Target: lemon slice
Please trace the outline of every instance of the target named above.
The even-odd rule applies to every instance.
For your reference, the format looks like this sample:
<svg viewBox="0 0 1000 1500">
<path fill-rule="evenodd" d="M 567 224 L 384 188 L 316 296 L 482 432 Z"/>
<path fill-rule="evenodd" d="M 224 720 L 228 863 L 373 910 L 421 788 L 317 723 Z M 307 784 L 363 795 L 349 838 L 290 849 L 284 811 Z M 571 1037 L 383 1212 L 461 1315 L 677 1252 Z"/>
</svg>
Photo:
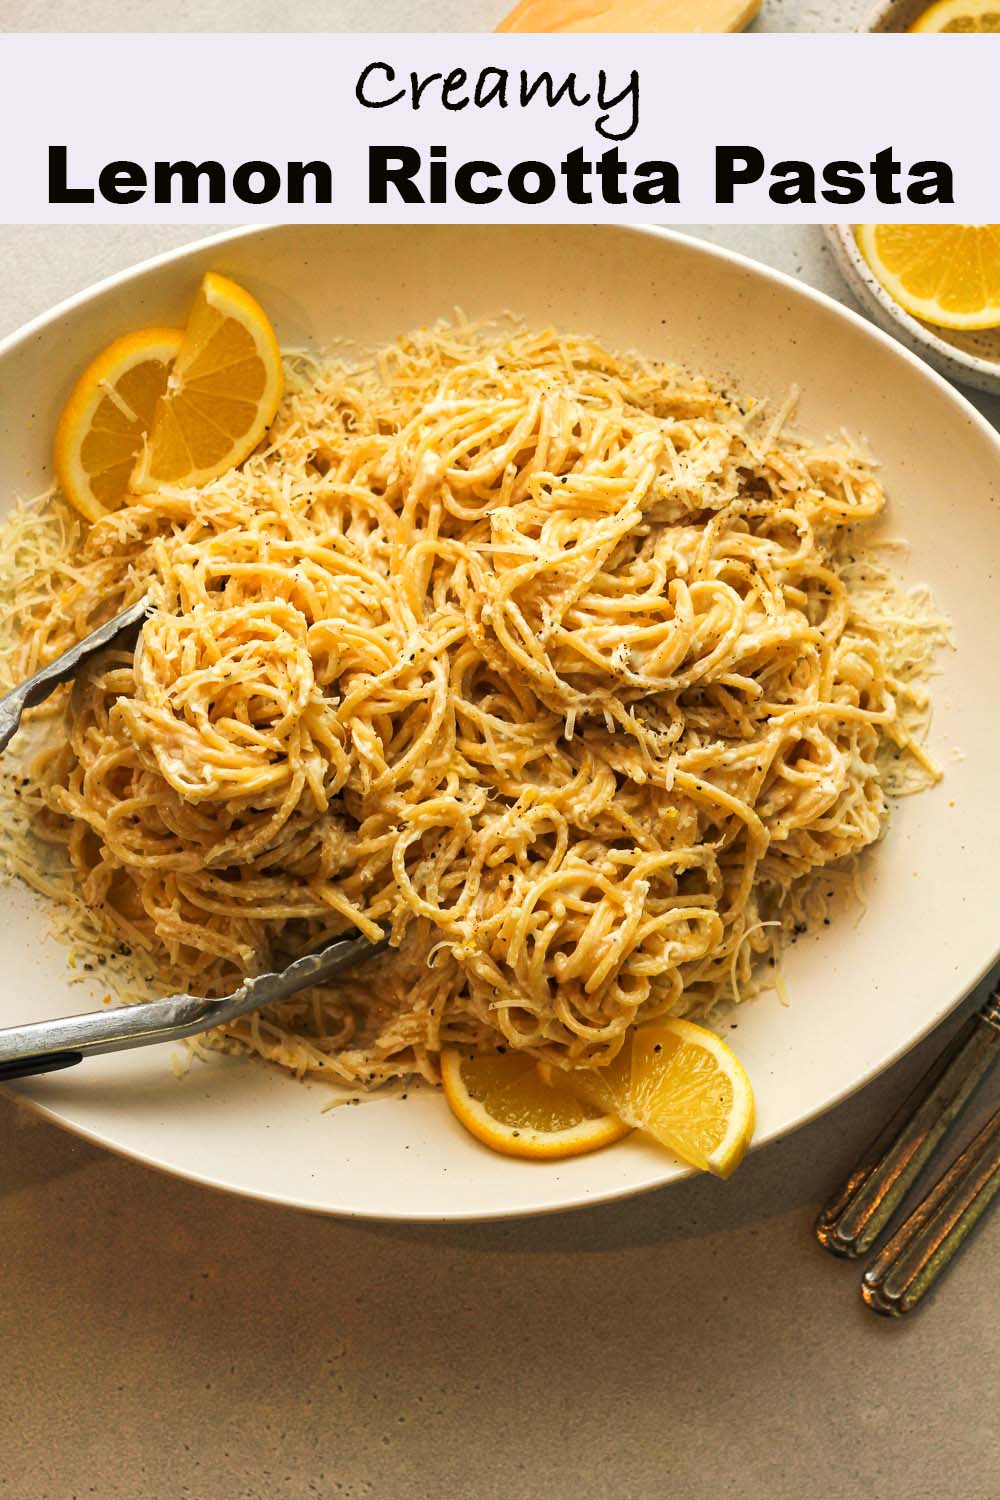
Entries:
<svg viewBox="0 0 1000 1500">
<path fill-rule="evenodd" d="M 1000 0 L 939 0 L 919 16 L 909 27 L 910 33 L 921 33 L 1000 32 Z"/>
<path fill-rule="evenodd" d="M 130 481 L 136 490 L 145 491 L 164 485 L 201 486 L 245 460 L 260 442 L 275 415 L 284 389 L 281 355 L 272 326 L 258 302 L 235 282 L 215 273 L 207 273 L 197 293 L 166 390 L 156 404 L 151 429 Z"/>
<path fill-rule="evenodd" d="M 1000 225 L 922 225 L 861 225 L 855 230 L 859 247 L 875 276 L 890 295 L 908 312 L 930 324 L 953 329 L 972 330 L 1000 326 Z"/>
<path fill-rule="evenodd" d="M 454 1115 L 470 1133 L 495 1150 L 510 1156 L 538 1159 L 555 1159 L 578 1155 L 605 1146 L 627 1134 L 631 1127 L 571 1092 L 558 1075 L 551 1086 L 544 1082 L 534 1059 L 514 1052 L 475 1054 L 460 1048 L 447 1048 L 441 1054 L 441 1073 L 445 1096 Z"/>
<path fill-rule="evenodd" d="M 130 478 L 157 403 L 166 390 L 170 368 L 181 346 L 184 333 L 171 328 L 149 328 L 125 335 L 111 343 L 82 373 L 59 420 L 54 441 L 54 467 L 62 493 L 87 520 L 94 521 L 120 505 L 129 487 Z"/>
<path fill-rule="evenodd" d="M 740 1164 L 752 1137 L 755 1115 L 753 1090 L 745 1070 L 733 1052 L 711 1031 L 682 1019 L 673 1018 L 636 1029 L 609 1067 L 568 1074 L 571 1085 L 595 1106 L 650 1134 L 690 1164 L 724 1178 Z"/>
</svg>

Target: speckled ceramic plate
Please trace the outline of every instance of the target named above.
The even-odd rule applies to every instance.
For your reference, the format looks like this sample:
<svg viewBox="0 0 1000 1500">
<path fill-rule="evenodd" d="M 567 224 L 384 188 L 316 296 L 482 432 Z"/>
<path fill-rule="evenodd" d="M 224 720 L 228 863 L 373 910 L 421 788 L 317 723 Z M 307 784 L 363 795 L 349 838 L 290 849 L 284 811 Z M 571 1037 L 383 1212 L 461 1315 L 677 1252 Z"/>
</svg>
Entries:
<svg viewBox="0 0 1000 1500">
<path fill-rule="evenodd" d="M 284 344 L 383 340 L 461 305 L 471 316 L 515 309 L 531 322 L 592 332 L 611 344 L 675 360 L 776 398 L 801 385 L 800 425 L 818 435 L 844 427 L 866 434 L 881 460 L 892 503 L 891 528 L 913 544 L 905 572 L 931 584 L 954 621 L 959 649 L 947 656 L 937 686 L 933 747 L 948 766 L 944 786 L 898 806 L 889 836 L 873 855 L 869 904 L 860 924 L 847 917 L 796 944 L 785 966 L 791 1007 L 769 994 L 743 1008 L 731 1037 L 752 1076 L 758 1100 L 759 1144 L 787 1132 L 868 1080 L 943 1017 L 992 963 L 1000 940 L 1000 792 L 995 644 L 1000 637 L 1000 590 L 991 572 L 1000 557 L 1000 439 L 965 401 L 897 343 L 830 300 L 750 261 L 666 232 L 618 228 L 338 227 L 267 228 L 202 242 L 129 271 L 60 306 L 0 346 L 0 491 L 5 505 L 46 485 L 52 427 L 77 369 L 113 335 L 142 324 L 177 324 L 202 271 L 215 268 L 247 284 L 269 310 Z M 76 1069 L 20 1084 L 16 1094 L 61 1124 L 149 1164 L 228 1190 L 323 1212 L 407 1219 L 485 1218 L 565 1208 L 667 1184 L 684 1171 L 657 1147 L 633 1138 L 597 1154 L 561 1163 L 524 1163 L 496 1156 L 468 1137 L 430 1090 L 323 1114 L 324 1087 L 298 1084 L 262 1064 L 219 1057 L 176 1080 L 163 1048 L 90 1060 Z M 0 890 L 0 1024 L 70 1013 L 97 1001 L 100 991 L 69 986 L 66 953 L 48 936 L 44 909 L 28 891 Z"/>
<path fill-rule="evenodd" d="M 824 225 L 824 234 L 836 265 L 856 298 L 876 323 L 950 379 L 973 388 L 995 394 L 1000 393 L 1000 328 L 967 331 L 938 328 L 909 314 L 883 288 L 867 264 L 857 244 L 853 224 Z M 907 33 L 910 27 L 929 6 L 932 0 L 880 0 L 858 25 L 860 31 L 878 33 Z"/>
<path fill-rule="evenodd" d="M 873 274 L 858 246 L 853 225 L 824 225 L 824 235 L 834 260 L 846 283 L 864 308 L 878 325 L 923 358 L 942 374 L 957 382 L 988 393 L 1000 394 L 1000 327 L 978 330 L 953 330 L 935 327 L 911 315 L 894 300 Z"/>
</svg>

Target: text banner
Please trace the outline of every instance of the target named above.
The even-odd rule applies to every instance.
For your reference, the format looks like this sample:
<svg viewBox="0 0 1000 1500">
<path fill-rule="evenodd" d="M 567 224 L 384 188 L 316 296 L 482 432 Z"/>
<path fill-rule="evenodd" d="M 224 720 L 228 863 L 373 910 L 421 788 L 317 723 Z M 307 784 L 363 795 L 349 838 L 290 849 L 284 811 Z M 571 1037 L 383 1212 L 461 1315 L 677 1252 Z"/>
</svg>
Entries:
<svg viewBox="0 0 1000 1500">
<path fill-rule="evenodd" d="M 989 112 L 1000 75 L 1000 48 L 967 36 L 849 35 L 687 35 L 210 34 L 44 35 L 0 36 L 3 222 L 505 221 L 594 222 L 628 219 L 652 222 L 984 221 L 999 216 L 1000 171 Z"/>
</svg>

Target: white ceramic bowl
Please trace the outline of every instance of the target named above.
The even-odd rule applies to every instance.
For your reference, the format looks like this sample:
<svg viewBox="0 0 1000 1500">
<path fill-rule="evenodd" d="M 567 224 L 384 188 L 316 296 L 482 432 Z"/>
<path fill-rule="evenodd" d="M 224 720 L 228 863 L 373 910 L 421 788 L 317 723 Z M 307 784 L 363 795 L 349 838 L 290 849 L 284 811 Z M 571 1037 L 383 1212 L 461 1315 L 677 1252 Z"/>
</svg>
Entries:
<svg viewBox="0 0 1000 1500">
<path fill-rule="evenodd" d="M 790 1009 L 769 995 L 744 1007 L 730 1036 L 754 1079 L 759 1108 L 758 1142 L 771 1139 L 809 1118 L 874 1075 L 946 1014 L 992 963 L 999 947 L 995 897 L 1000 889 L 1000 797 L 995 642 L 1000 635 L 1000 595 L 989 573 L 1000 552 L 1000 439 L 965 401 L 899 345 L 838 304 L 768 269 L 676 234 L 619 228 L 302 226 L 256 230 L 204 241 L 123 274 L 70 301 L 0 345 L 0 488 L 5 504 L 46 484 L 51 432 L 76 370 L 107 340 L 130 327 L 179 321 L 201 273 L 213 267 L 246 283 L 272 314 L 283 342 L 380 341 L 462 306 L 472 316 L 516 308 L 529 322 L 589 331 L 613 344 L 671 358 L 780 400 L 793 382 L 803 387 L 799 425 L 819 435 L 844 427 L 866 434 L 881 459 L 893 504 L 890 528 L 913 543 L 907 573 L 930 582 L 955 622 L 960 651 L 948 655 L 937 688 L 933 747 L 948 765 L 944 786 L 901 805 L 871 862 L 872 884 L 864 920 L 847 917 L 797 942 L 786 964 Z M 408 1219 L 459 1219 L 539 1212 L 610 1198 L 672 1181 L 684 1170 L 657 1147 L 634 1138 L 600 1153 L 561 1163 L 523 1163 L 494 1155 L 466 1135 L 431 1090 L 321 1114 L 328 1093 L 250 1061 L 217 1057 L 176 1081 L 163 1048 L 93 1059 L 73 1070 L 18 1084 L 17 1094 L 68 1127 L 151 1164 L 230 1190 L 319 1211 Z M 0 1025 L 72 1012 L 99 1003 L 100 987 L 69 987 L 66 954 L 48 935 L 44 905 L 24 888 L 0 890 Z"/>
</svg>

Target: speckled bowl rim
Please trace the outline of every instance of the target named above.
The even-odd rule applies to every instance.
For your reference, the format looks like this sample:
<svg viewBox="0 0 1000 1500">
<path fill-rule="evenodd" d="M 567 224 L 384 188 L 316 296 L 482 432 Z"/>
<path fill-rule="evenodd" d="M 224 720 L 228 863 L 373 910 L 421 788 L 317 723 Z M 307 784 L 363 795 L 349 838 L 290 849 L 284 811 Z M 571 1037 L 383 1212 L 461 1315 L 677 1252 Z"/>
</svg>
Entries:
<svg viewBox="0 0 1000 1500">
<path fill-rule="evenodd" d="M 936 335 L 925 325 L 905 311 L 890 297 L 870 270 L 856 243 L 852 225 L 822 225 L 825 238 L 840 273 L 864 310 L 876 324 L 951 380 L 990 394 L 1000 394 L 1000 360 L 985 359 L 963 351 Z M 859 32 L 887 33 L 901 30 L 925 9 L 930 0 L 881 0 L 856 27 Z M 900 25 L 892 24 L 898 16 Z"/>
<path fill-rule="evenodd" d="M 1000 394 L 1000 358 L 995 362 L 960 350 L 936 335 L 897 304 L 883 288 L 868 266 L 859 248 L 851 225 L 824 225 L 823 231 L 834 260 L 845 281 L 854 292 L 864 311 L 883 329 L 950 379 L 988 393 Z"/>
</svg>

